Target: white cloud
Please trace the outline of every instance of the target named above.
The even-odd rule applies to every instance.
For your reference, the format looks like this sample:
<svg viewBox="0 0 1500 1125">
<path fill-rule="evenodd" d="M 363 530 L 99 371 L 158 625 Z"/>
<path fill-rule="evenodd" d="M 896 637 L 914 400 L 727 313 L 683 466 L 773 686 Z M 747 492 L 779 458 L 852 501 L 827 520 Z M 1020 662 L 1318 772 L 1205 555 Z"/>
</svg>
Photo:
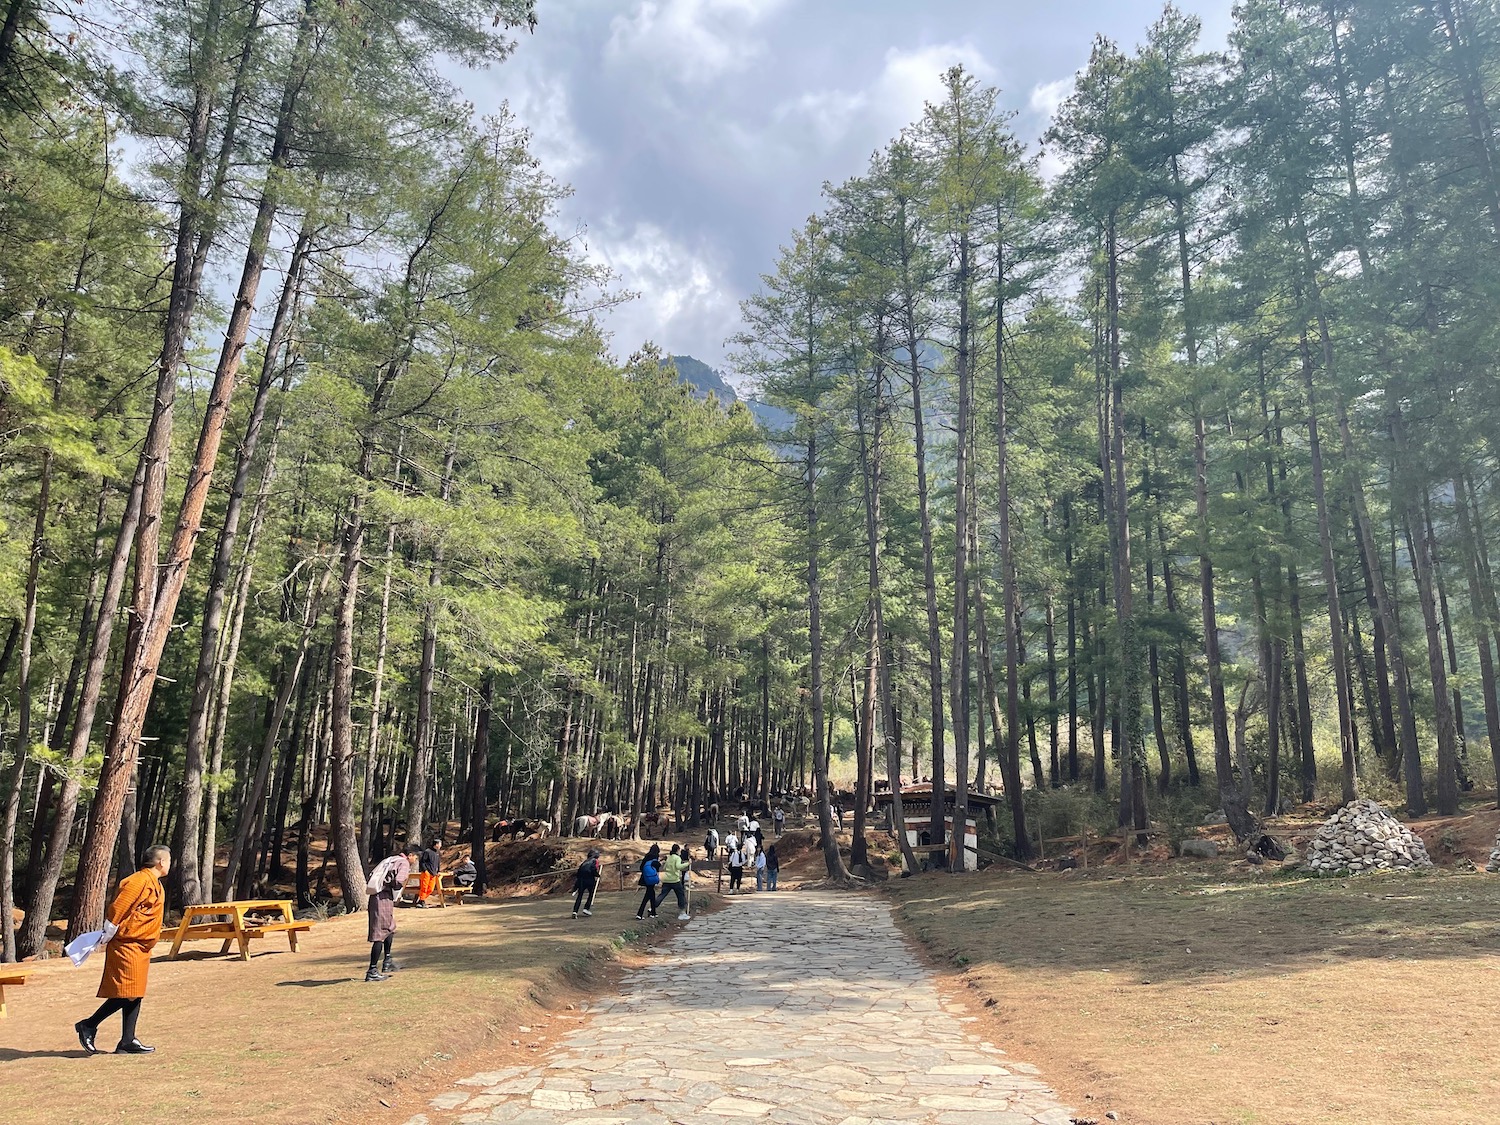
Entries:
<svg viewBox="0 0 1500 1125">
<path fill-rule="evenodd" d="M 951 43 L 928 46 L 909 51 L 892 48 L 887 51 L 883 70 L 872 88 L 873 102 L 887 119 L 904 124 L 917 119 L 926 103 L 939 101 L 943 94 L 943 76 L 951 67 L 960 66 L 983 81 L 994 81 L 997 73 L 977 48 L 967 43 Z"/>
<path fill-rule="evenodd" d="M 1039 116 L 1050 121 L 1065 100 L 1072 94 L 1075 83 L 1075 76 L 1071 75 L 1064 78 L 1034 86 L 1029 97 L 1028 108 Z"/>
<path fill-rule="evenodd" d="M 925 104 L 939 100 L 943 94 L 943 75 L 957 64 L 984 81 L 994 81 L 995 69 L 977 48 L 967 43 L 947 43 L 906 50 L 893 47 L 887 50 L 881 70 L 867 86 L 856 91 L 828 89 L 804 93 L 777 106 L 773 118 L 777 124 L 800 121 L 825 145 L 851 136 L 867 148 L 883 144 L 902 128 L 920 119 Z"/>
<path fill-rule="evenodd" d="M 764 41 L 752 35 L 753 29 L 768 18 L 786 0 L 640 0 L 632 14 L 616 16 L 611 22 L 611 33 L 603 52 L 609 62 L 651 66 L 657 78 L 674 78 L 688 84 L 702 84 L 729 72 L 745 70 L 765 49 Z"/>
<path fill-rule="evenodd" d="M 655 223 L 639 220 L 627 228 L 607 221 L 589 231 L 588 256 L 608 266 L 623 286 L 639 295 L 633 300 L 608 312 L 605 326 L 613 334 L 616 353 L 627 354 L 649 339 L 668 352 L 694 355 L 713 363 L 720 357 L 724 341 L 739 325 L 738 301 L 722 281 L 724 266 L 710 249 L 691 246 Z"/>
<path fill-rule="evenodd" d="M 572 115 L 569 91 L 560 78 L 543 74 L 532 68 L 523 79 L 512 86 L 506 100 L 515 118 L 531 134 L 530 148 L 551 176 L 566 181 L 577 169 L 594 156 L 594 152 L 578 131 Z"/>
<path fill-rule="evenodd" d="M 1028 101 L 1027 110 L 1033 118 L 1033 125 L 1038 136 L 1044 134 L 1062 105 L 1074 93 L 1076 75 L 1034 85 Z M 1053 148 L 1043 146 L 1036 170 L 1044 181 L 1050 182 L 1067 171 L 1071 163 Z"/>
</svg>

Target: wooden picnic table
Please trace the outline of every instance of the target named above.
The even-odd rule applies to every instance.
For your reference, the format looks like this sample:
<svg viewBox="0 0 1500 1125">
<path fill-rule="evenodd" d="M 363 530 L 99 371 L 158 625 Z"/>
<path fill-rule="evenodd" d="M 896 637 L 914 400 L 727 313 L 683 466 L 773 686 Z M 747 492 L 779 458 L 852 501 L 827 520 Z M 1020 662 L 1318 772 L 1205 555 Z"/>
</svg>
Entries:
<svg viewBox="0 0 1500 1125">
<path fill-rule="evenodd" d="M 30 973 L 8 969 L 0 969 L 0 1018 L 5 1018 L 7 1014 L 4 991 L 6 986 L 21 986 L 25 984 Z"/>
<path fill-rule="evenodd" d="M 313 922 L 294 920 L 292 900 L 242 900 L 233 902 L 204 904 L 187 907 L 177 928 L 170 955 L 172 959 L 178 958 L 183 941 L 222 938 L 221 954 L 229 952 L 232 943 L 238 943 L 240 961 L 249 960 L 249 941 L 271 933 L 286 932 L 291 952 L 298 952 L 298 934 L 312 929 Z M 246 922 L 246 916 L 251 913 L 280 914 L 280 922 Z"/>
<path fill-rule="evenodd" d="M 446 907 L 448 897 L 452 897 L 455 904 L 463 904 L 464 894 L 472 892 L 472 886 L 461 885 L 450 881 L 450 873 L 439 872 L 434 891 L 439 907 Z M 403 898 L 406 891 L 416 893 L 420 886 L 420 872 L 413 871 L 409 874 L 403 889 Z"/>
</svg>

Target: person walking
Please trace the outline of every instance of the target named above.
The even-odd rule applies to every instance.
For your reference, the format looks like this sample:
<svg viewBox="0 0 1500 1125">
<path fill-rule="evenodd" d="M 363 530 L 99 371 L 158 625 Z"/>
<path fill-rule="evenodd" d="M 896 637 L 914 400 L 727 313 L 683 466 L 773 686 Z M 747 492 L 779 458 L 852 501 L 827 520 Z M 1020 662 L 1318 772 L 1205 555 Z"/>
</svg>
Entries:
<svg viewBox="0 0 1500 1125">
<path fill-rule="evenodd" d="M 785 818 L 785 814 L 783 809 L 778 806 L 773 811 L 773 828 L 775 836 L 779 836 L 784 832 Z"/>
<path fill-rule="evenodd" d="M 679 910 L 678 920 L 689 920 L 685 890 L 685 879 L 689 865 L 689 858 L 687 850 L 674 844 L 662 868 L 660 901 L 664 901 L 669 890 L 675 895 Z"/>
<path fill-rule="evenodd" d="M 575 894 L 572 917 L 577 918 L 581 914 L 586 917 L 590 917 L 596 891 L 602 872 L 601 852 L 598 848 L 589 849 L 585 861 L 581 863 L 576 873 L 574 886 Z"/>
<path fill-rule="evenodd" d="M 160 843 L 145 850 L 139 871 L 122 880 L 105 920 L 116 929 L 106 945 L 105 961 L 97 996 L 105 1001 L 91 1016 L 74 1024 L 80 1044 L 88 1056 L 98 1053 L 95 1041 L 100 1023 L 118 1011 L 122 1015 L 122 1034 L 114 1053 L 145 1054 L 155 1051 L 137 1038 L 137 1023 L 146 988 L 152 951 L 161 933 L 165 900 L 162 882 L 171 868 L 171 850 Z"/>
<path fill-rule="evenodd" d="M 756 854 L 754 862 L 756 891 L 758 892 L 764 889 L 765 878 L 765 874 L 767 867 L 767 858 L 765 852 L 761 851 Z"/>
<path fill-rule="evenodd" d="M 657 894 L 660 883 L 660 870 L 661 864 L 659 844 L 653 844 L 641 862 L 639 885 L 645 888 L 644 894 L 636 916 L 639 921 L 646 917 L 648 910 L 651 917 L 657 917 L 658 898 Z"/>
<path fill-rule="evenodd" d="M 418 860 L 419 883 L 417 907 L 427 908 L 427 899 L 438 885 L 441 866 L 441 840 L 433 838 L 426 849 L 421 850 Z"/>
<path fill-rule="evenodd" d="M 707 859 L 711 862 L 716 860 L 719 846 L 719 834 L 716 828 L 710 827 L 706 835 L 704 843 Z"/>
<path fill-rule="evenodd" d="M 744 855 L 737 844 L 730 848 L 727 859 L 730 880 L 729 893 L 733 894 L 738 893 L 741 886 L 745 861 Z"/>
<path fill-rule="evenodd" d="M 769 891 L 776 891 L 779 869 L 779 860 L 774 843 L 765 853 L 765 874 Z"/>
<path fill-rule="evenodd" d="M 396 931 L 394 904 L 402 895 L 414 860 L 419 859 L 416 845 L 410 845 L 380 862 L 371 873 L 366 888 L 370 896 L 367 903 L 368 922 L 367 939 L 372 945 L 365 982 L 381 982 L 401 967 L 391 957 L 393 936 Z"/>
</svg>

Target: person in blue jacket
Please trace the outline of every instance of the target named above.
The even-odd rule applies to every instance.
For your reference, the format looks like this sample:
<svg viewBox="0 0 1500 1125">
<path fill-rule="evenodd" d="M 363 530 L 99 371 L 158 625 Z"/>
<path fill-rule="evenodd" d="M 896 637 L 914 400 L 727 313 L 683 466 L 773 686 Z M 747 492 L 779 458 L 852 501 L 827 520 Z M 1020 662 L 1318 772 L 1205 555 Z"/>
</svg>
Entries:
<svg viewBox="0 0 1500 1125">
<path fill-rule="evenodd" d="M 639 885 L 646 889 L 636 915 L 637 919 L 644 919 L 649 911 L 651 917 L 657 917 L 658 895 L 660 884 L 660 872 L 661 862 L 659 845 L 653 844 L 641 862 Z"/>
</svg>

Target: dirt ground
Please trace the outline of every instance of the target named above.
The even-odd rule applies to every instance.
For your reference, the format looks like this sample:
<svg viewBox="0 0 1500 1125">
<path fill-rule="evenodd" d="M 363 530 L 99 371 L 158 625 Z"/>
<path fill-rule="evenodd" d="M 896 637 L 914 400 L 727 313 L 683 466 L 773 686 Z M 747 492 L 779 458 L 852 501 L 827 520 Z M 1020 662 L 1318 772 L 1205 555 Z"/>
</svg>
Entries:
<svg viewBox="0 0 1500 1125">
<path fill-rule="evenodd" d="M 383 983 L 363 982 L 368 956 L 364 916 L 335 918 L 316 925 L 295 955 L 275 936 L 254 943 L 249 963 L 217 956 L 217 944 L 205 941 L 180 962 L 166 961 L 169 944 L 158 945 L 139 1028 L 143 1040 L 159 1048 L 153 1056 L 83 1056 L 71 1024 L 95 1009 L 100 960 L 75 969 L 64 959 L 36 963 L 26 986 L 6 991 L 11 1015 L 0 1023 L 0 1119 L 10 1125 L 119 1122 L 135 1125 L 199 1117 L 225 1123 L 291 1123 L 403 1119 L 423 1106 L 426 1096 L 465 1074 L 465 1055 L 506 1047 L 527 1057 L 542 1049 L 551 1030 L 579 1018 L 587 997 L 609 987 L 623 941 L 644 931 L 632 915 L 638 900 L 633 886 L 621 894 L 605 884 L 592 919 L 570 920 L 571 900 L 558 895 L 424 910 L 400 909 L 394 953 L 404 969 Z M 101 1049 L 111 1052 L 120 1030 L 113 1017 L 98 1036 Z"/>
<path fill-rule="evenodd" d="M 1283 874 L 1235 875 L 1226 864 L 1172 865 L 1058 874 L 989 871 L 961 878 L 932 876 L 886 884 L 905 927 L 947 972 L 955 994 L 971 990 L 996 1042 L 1041 1072 L 1086 1117 L 1163 1125 L 1304 1125 L 1309 1122 L 1462 1125 L 1494 1120 L 1500 1101 L 1500 1070 L 1492 1052 L 1500 1027 L 1500 877 L 1477 874 L 1382 874 L 1320 881 Z"/>
</svg>

